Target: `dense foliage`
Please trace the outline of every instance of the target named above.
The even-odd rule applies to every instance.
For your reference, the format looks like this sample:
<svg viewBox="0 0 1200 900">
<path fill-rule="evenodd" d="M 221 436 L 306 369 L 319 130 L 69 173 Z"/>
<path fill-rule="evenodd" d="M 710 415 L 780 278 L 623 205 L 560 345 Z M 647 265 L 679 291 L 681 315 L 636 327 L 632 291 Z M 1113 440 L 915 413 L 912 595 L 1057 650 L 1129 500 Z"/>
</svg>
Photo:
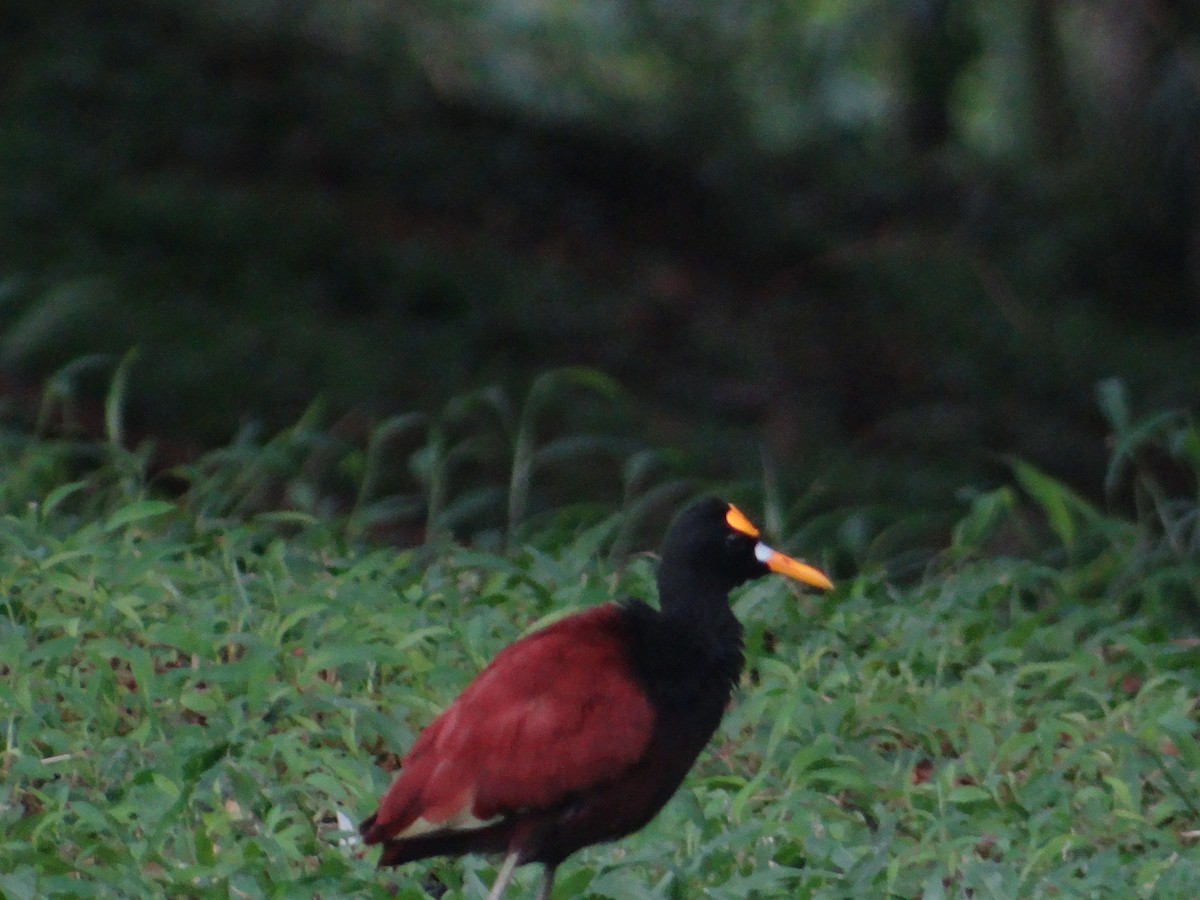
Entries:
<svg viewBox="0 0 1200 900">
<path fill-rule="evenodd" d="M 416 864 L 382 876 L 338 825 L 368 812 L 412 737 L 503 644 L 549 618 L 620 595 L 653 593 L 650 558 L 609 559 L 638 507 L 553 510 L 508 522 L 517 529 L 507 552 L 455 542 L 442 530 L 409 551 L 361 544 L 356 517 L 233 507 L 248 471 L 279 480 L 282 497 L 305 497 L 312 461 L 286 462 L 298 431 L 254 449 L 220 451 L 186 473 L 173 501 L 146 489 L 137 457 L 123 449 L 113 391 L 107 444 L 73 444 L 8 437 L 0 490 L 0 895 L 8 900 L 72 896 L 376 896 L 423 897 L 435 877 L 452 897 L 482 897 L 494 861 L 477 858 Z M 789 549 L 839 568 L 839 589 L 827 599 L 795 594 L 778 582 L 759 582 L 735 595 L 736 610 L 747 626 L 748 670 L 735 705 L 688 783 L 649 828 L 614 846 L 591 849 L 564 866 L 558 895 L 612 897 L 1191 897 L 1200 878 L 1200 730 L 1195 717 L 1200 688 L 1200 437 L 1183 416 L 1130 417 L 1118 384 L 1102 394 L 1115 423 L 1110 486 L 1131 496 L 1132 517 L 1106 513 L 1029 464 L 1014 462 L 1014 486 L 975 496 L 961 511 L 950 544 L 916 574 L 862 534 L 870 519 L 851 509 L 824 526 L 774 512 Z"/>
<path fill-rule="evenodd" d="M 132 411 L 142 431 L 219 447 L 248 416 L 280 429 L 320 394 L 349 430 L 397 408 L 434 412 L 451 397 L 490 382 L 518 390 L 537 369 L 564 364 L 595 365 L 623 384 L 654 441 L 692 450 L 694 472 L 746 478 L 758 466 L 761 435 L 794 491 L 832 454 L 854 462 L 831 488 L 845 500 L 938 505 L 965 484 L 998 483 L 1002 469 L 979 448 L 1020 453 L 1080 488 L 1097 484 L 1104 462 L 1088 392 L 1098 379 L 1120 375 L 1156 408 L 1194 403 L 1200 211 L 1200 97 L 1195 66 L 1200 30 L 1192 4 L 1170 0 L 936 0 L 659 2 L 259 0 L 197 4 L 172 0 L 6 0 L 0 43 L 0 367 L 11 397 L 83 354 L 141 349 Z"/>
<path fill-rule="evenodd" d="M 1200 303 L 1200 25 L 1194 4 L 1177 0 L 796 0 L 595 0 L 218 0 L 0 0 L 0 853 L 0 898 L 249 896 L 481 897 L 495 861 L 471 857 L 379 874 L 342 826 L 368 812 L 415 734 L 504 643 L 551 617 L 623 594 L 650 595 L 653 548 L 671 511 L 704 486 L 732 494 L 790 549 L 836 572 L 840 588 L 823 600 L 761 582 L 736 595 L 750 662 L 736 705 L 680 794 L 645 832 L 575 857 L 560 875 L 560 897 L 1194 897 L 1200 880 L 1200 435 L 1194 421 Z"/>
</svg>

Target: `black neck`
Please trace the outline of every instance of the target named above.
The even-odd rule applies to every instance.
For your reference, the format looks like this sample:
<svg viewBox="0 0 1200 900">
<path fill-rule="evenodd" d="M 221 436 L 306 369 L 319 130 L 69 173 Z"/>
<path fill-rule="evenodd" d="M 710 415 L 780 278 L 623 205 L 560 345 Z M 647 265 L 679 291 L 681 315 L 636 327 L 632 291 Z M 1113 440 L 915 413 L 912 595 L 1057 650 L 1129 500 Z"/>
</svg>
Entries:
<svg viewBox="0 0 1200 900">
<path fill-rule="evenodd" d="M 696 692 L 713 699 L 718 720 L 730 693 L 738 680 L 744 664 L 741 626 L 725 603 L 723 616 L 711 606 L 690 614 L 685 610 L 658 611 L 636 599 L 622 603 L 626 622 L 630 625 L 632 661 L 648 692 L 666 706 L 695 703 Z M 690 698 L 684 704 L 681 698 Z"/>
<path fill-rule="evenodd" d="M 729 606 L 728 588 L 714 585 L 712 580 L 685 570 L 662 567 L 658 573 L 659 601 L 663 625 L 677 636 L 682 645 L 694 648 L 732 682 L 736 680 L 742 668 L 742 627 Z"/>
<path fill-rule="evenodd" d="M 701 619 L 705 621 L 719 622 L 734 618 L 729 603 L 729 593 L 732 587 L 716 583 L 704 573 L 698 574 L 681 569 L 672 570 L 663 566 L 656 577 L 660 607 L 665 617 L 687 621 Z"/>
</svg>

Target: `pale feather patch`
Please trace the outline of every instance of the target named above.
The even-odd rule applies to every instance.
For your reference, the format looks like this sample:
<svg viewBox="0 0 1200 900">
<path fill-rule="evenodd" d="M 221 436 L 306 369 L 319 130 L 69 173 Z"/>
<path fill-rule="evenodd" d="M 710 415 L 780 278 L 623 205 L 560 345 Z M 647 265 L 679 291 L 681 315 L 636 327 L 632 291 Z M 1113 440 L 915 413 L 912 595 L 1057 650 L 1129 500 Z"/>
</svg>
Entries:
<svg viewBox="0 0 1200 900">
<path fill-rule="evenodd" d="M 504 818 L 498 815 L 485 820 L 477 818 L 467 809 L 441 822 L 432 822 L 422 817 L 418 817 L 410 826 L 397 834 L 395 838 L 406 839 L 436 832 L 451 832 L 476 830 L 499 822 Z"/>
<path fill-rule="evenodd" d="M 338 830 L 343 836 L 338 841 L 338 845 L 342 847 L 354 847 L 362 844 L 362 839 L 359 834 L 354 822 L 346 813 L 339 809 L 336 812 L 336 819 Z"/>
<path fill-rule="evenodd" d="M 417 818 L 405 829 L 394 836 L 398 838 L 410 838 L 436 832 L 473 831 L 502 821 L 503 817 L 498 815 L 487 819 L 481 819 L 472 814 L 475 798 L 473 792 L 465 792 L 456 805 L 458 810 L 443 820 L 431 820 L 422 816 Z"/>
</svg>

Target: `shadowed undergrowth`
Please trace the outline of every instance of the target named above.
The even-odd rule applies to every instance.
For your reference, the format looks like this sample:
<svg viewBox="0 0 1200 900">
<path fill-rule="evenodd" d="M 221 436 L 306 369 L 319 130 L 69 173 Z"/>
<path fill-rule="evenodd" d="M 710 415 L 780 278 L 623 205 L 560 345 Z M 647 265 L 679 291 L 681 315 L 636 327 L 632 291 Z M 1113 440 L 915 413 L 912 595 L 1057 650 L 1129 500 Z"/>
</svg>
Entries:
<svg viewBox="0 0 1200 900">
<path fill-rule="evenodd" d="M 283 451 L 321 442 L 302 428 L 250 449 L 229 448 L 183 476 L 169 496 L 146 486 L 138 457 L 121 446 L 119 378 L 108 405 L 108 441 L 87 445 L 10 437 L 4 449 L 0 547 L 0 893 L 6 898 L 70 896 L 377 896 L 422 897 L 431 872 L 453 897 L 482 897 L 494 860 L 420 863 L 380 876 L 356 847 L 340 845 L 336 816 L 368 813 L 413 737 L 503 644 L 552 617 L 620 595 L 652 593 L 652 560 L 626 552 L 644 545 L 637 477 L 625 503 L 596 501 L 531 511 L 539 446 L 589 465 L 592 443 L 502 442 L 490 462 L 507 461 L 490 522 L 466 543 L 450 528 L 420 526 L 420 542 L 403 550 L 363 541 L 368 495 L 347 510 L 295 503 L 316 472 L 311 456 Z M 888 897 L 1189 896 L 1200 877 L 1200 745 L 1195 710 L 1200 683 L 1196 428 L 1183 416 L 1134 417 L 1119 384 L 1100 390 L 1114 432 L 1109 488 L 1117 514 L 1096 507 L 1036 469 L 1015 461 L 1013 485 L 968 499 L 944 549 L 896 564 L 895 543 L 854 510 L 802 517 L 804 504 L 767 503 L 785 548 L 841 570 L 838 590 L 826 599 L 794 594 L 778 582 L 757 583 L 735 596 L 750 659 L 739 698 L 686 786 L 648 829 L 616 845 L 583 852 L 564 867 L 559 897 Z M 427 466 L 417 523 L 434 522 L 478 484 L 453 478 L 433 505 Z M 352 472 L 366 485 L 381 441 L 403 438 L 414 421 L 393 420 Z M 673 483 L 665 466 L 657 503 L 672 507 L 695 487 Z M 234 502 L 272 478 L 286 504 Z M 509 420 L 536 417 L 553 390 L 546 381 Z M 574 372 L 553 389 L 602 390 L 604 385 Z M 437 429 L 412 433 L 419 461 Z M 636 450 L 616 467 L 639 476 Z"/>
</svg>

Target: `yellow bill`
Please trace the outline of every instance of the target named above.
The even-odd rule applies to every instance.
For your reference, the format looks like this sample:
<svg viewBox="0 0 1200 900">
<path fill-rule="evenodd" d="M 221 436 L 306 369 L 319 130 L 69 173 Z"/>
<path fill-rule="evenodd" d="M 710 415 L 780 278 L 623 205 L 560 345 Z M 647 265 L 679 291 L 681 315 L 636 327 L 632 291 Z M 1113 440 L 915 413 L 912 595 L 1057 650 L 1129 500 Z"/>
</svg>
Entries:
<svg viewBox="0 0 1200 900">
<path fill-rule="evenodd" d="M 834 586 L 831 580 L 822 572 L 814 567 L 792 558 L 769 547 L 760 541 L 755 548 L 756 558 L 767 566 L 769 570 L 822 590 L 831 590 Z"/>
</svg>

